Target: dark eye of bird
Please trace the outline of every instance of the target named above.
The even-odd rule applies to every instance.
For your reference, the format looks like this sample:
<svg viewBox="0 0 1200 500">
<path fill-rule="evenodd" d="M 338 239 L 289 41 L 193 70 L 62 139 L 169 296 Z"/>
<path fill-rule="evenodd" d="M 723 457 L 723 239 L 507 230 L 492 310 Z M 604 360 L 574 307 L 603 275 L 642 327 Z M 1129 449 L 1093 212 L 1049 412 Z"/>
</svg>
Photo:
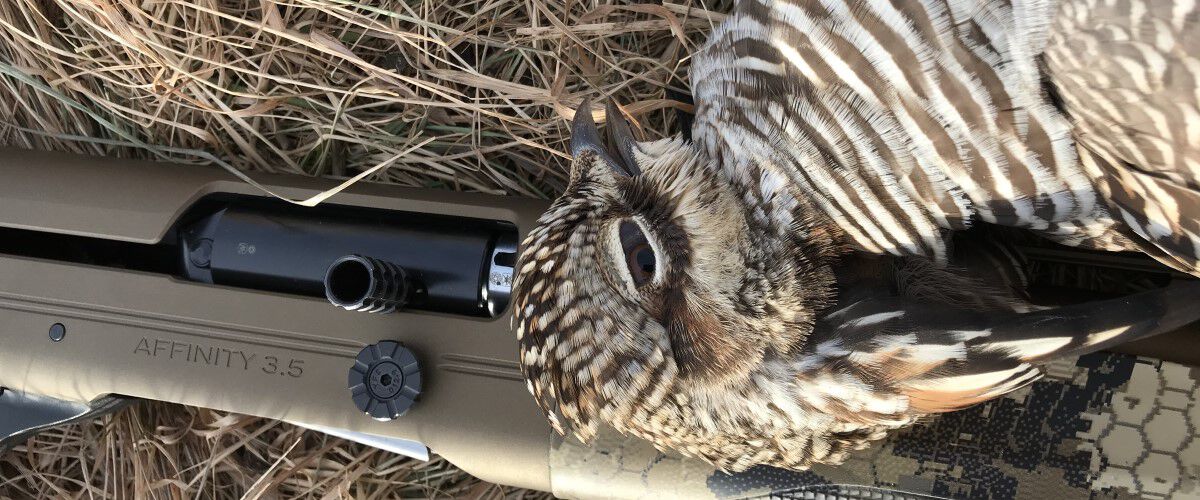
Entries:
<svg viewBox="0 0 1200 500">
<path fill-rule="evenodd" d="M 649 282 L 653 279 L 656 269 L 656 260 L 655 255 L 645 235 L 637 224 L 631 221 L 626 221 L 621 223 L 619 231 L 627 268 L 635 284 L 639 286 Z"/>
</svg>

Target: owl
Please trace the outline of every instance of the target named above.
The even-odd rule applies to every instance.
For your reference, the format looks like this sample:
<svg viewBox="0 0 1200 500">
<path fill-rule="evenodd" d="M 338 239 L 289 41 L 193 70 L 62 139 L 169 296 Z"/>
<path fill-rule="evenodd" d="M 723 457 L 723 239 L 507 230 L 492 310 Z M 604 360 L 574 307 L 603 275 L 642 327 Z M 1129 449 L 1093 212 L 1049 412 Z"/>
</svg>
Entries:
<svg viewBox="0 0 1200 500">
<path fill-rule="evenodd" d="M 1036 307 L 959 260 L 969 248 L 949 245 L 954 234 L 976 225 L 1016 228 L 1066 245 L 1112 251 L 1139 250 L 1178 270 L 1200 276 L 1200 28 L 1196 3 L 1170 0 L 1091 1 L 923 0 L 742 0 L 694 58 L 690 74 L 697 109 L 691 137 L 638 142 L 619 106 L 609 100 L 603 138 L 585 102 L 573 118 L 569 185 L 524 239 L 514 288 L 513 321 L 527 386 L 556 431 L 589 441 L 602 425 L 735 472 L 760 464 L 796 469 L 844 460 L 848 453 L 928 415 L 960 409 L 1023 387 L 1040 377 L 1039 364 L 1170 330 L 1200 318 L 1200 286 L 1192 281 L 1113 300 L 1053 308 Z"/>
</svg>

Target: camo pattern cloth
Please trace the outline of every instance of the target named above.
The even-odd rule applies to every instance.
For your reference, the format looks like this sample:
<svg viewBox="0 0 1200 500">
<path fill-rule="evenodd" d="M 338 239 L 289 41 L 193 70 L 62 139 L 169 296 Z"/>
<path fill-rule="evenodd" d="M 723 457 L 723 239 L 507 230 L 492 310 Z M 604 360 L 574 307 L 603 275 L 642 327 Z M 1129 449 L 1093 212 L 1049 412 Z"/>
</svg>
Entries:
<svg viewBox="0 0 1200 500">
<path fill-rule="evenodd" d="M 820 485 L 838 484 L 870 487 L 942 498 L 991 499 L 1067 499 L 1200 498 L 1200 373 L 1184 365 L 1118 354 L 1098 353 L 1071 360 L 1060 360 L 1048 366 L 1046 377 L 1023 390 L 965 410 L 937 417 L 895 434 L 837 467 L 823 466 L 802 473 L 761 466 L 739 474 L 725 474 L 702 463 L 659 452 L 644 442 L 610 433 L 599 436 L 595 447 L 586 447 L 571 439 L 560 442 L 552 453 L 552 479 L 556 495 L 585 498 L 599 492 L 612 497 L 743 498 L 774 494 L 790 498 L 806 498 L 789 494 Z"/>
</svg>

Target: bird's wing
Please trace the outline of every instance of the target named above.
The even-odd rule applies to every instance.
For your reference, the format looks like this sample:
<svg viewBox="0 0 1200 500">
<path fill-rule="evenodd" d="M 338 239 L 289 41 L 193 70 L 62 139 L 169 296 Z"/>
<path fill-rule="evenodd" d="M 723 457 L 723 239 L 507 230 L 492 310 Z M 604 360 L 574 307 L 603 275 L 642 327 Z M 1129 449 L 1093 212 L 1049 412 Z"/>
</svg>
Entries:
<svg viewBox="0 0 1200 500">
<path fill-rule="evenodd" d="M 821 321 L 804 353 L 813 366 L 841 366 L 856 373 L 863 382 L 875 385 L 883 394 L 890 391 L 908 396 L 911 412 L 920 414 L 952 411 L 1009 393 L 1036 380 L 1041 374 L 1037 365 L 1051 358 L 1084 354 L 1175 329 L 1200 319 L 1200 282 L 1188 282 L 1121 298 L 1024 313 L 968 311 L 897 297 L 863 300 L 831 313 Z"/>
<path fill-rule="evenodd" d="M 1033 230 L 1068 244 L 1115 250 L 1132 248 L 1119 221 L 1112 216 L 1079 162 L 1070 123 L 1047 94 L 1039 58 L 1047 44 L 1053 2 L 992 0 L 885 2 L 858 0 L 831 3 L 796 0 L 740 0 L 735 11 L 694 58 L 691 74 L 697 112 L 692 132 L 697 143 L 720 162 L 733 180 L 751 186 L 757 179 L 739 180 L 738 176 L 772 177 L 765 186 L 785 185 L 807 197 L 842 230 L 853 247 L 869 253 L 925 256 L 945 261 L 945 230 L 963 229 L 975 220 Z"/>
<path fill-rule="evenodd" d="M 1125 3 L 1062 1 L 1045 52 L 1046 71 L 1075 128 L 1082 163 L 1107 200 L 1113 214 L 1131 228 L 1138 248 L 1183 271 L 1200 275 L 1200 11 L 1197 3 L 1172 0 L 1133 0 Z"/>
</svg>

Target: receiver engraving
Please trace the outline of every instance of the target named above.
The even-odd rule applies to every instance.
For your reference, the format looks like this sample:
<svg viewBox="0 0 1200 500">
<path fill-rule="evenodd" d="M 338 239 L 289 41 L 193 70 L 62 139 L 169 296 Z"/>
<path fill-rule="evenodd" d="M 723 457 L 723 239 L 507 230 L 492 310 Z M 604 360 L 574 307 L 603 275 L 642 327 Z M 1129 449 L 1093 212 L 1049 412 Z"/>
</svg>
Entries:
<svg viewBox="0 0 1200 500">
<path fill-rule="evenodd" d="M 221 368 L 249 371 L 253 368 L 261 370 L 265 374 L 296 378 L 300 378 L 303 373 L 304 360 L 278 357 L 273 355 L 261 356 L 256 353 L 235 349 L 230 349 L 207 345 L 163 339 L 142 337 L 132 352 L 137 355 Z"/>
</svg>

